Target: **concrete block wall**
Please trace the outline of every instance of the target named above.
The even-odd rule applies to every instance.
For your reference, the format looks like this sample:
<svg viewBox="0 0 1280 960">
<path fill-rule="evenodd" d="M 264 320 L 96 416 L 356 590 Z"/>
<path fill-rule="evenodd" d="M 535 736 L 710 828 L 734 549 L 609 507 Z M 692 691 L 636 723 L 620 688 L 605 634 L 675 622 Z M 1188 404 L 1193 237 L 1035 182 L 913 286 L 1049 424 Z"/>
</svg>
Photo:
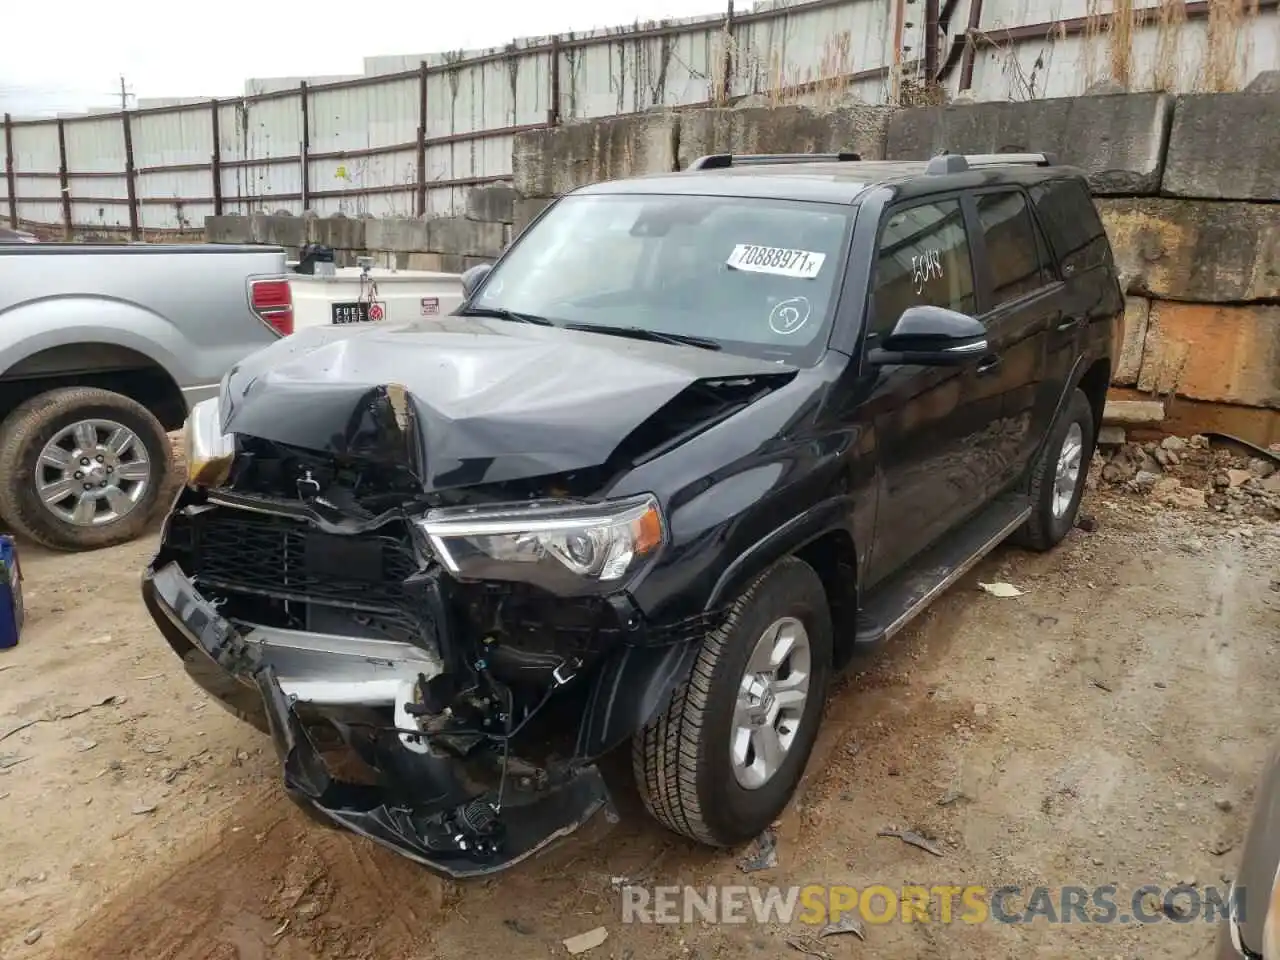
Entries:
<svg viewBox="0 0 1280 960">
<path fill-rule="evenodd" d="M 823 112 L 800 104 L 775 107 L 745 107 L 656 112 L 574 124 L 516 135 L 513 154 L 514 188 L 523 199 L 518 205 L 512 231 L 518 232 L 553 199 L 578 186 L 597 181 L 669 172 L 687 168 L 699 157 L 715 153 L 854 152 L 866 159 L 882 159 L 886 132 L 893 108 L 857 104 Z"/>
<path fill-rule="evenodd" d="M 1149 394 L 1167 398 L 1172 416 L 1180 406 L 1192 421 L 1238 432 L 1262 443 L 1280 440 L 1280 165 L 1280 92 L 1260 84 L 1253 92 L 1175 96 L 1159 93 L 1119 94 L 1040 101 L 943 106 L 900 111 L 890 120 L 885 153 L 892 159 L 919 159 L 944 150 L 969 153 L 1023 150 L 1048 152 L 1086 172 L 1114 251 L 1126 293 L 1126 311 L 1113 383 L 1121 395 Z"/>
<path fill-rule="evenodd" d="M 493 262 L 510 240 L 512 224 L 520 199 L 509 185 L 499 184 L 472 189 L 468 197 L 466 217 L 398 218 L 297 217 L 290 214 L 239 216 L 213 216 L 206 218 L 205 240 L 218 243 L 257 243 L 283 245 L 291 258 L 296 258 L 304 245 L 315 243 L 333 248 L 339 266 L 354 266 L 359 256 L 372 255 L 378 265 L 399 269 L 422 270 L 457 273 L 479 263 Z"/>
</svg>

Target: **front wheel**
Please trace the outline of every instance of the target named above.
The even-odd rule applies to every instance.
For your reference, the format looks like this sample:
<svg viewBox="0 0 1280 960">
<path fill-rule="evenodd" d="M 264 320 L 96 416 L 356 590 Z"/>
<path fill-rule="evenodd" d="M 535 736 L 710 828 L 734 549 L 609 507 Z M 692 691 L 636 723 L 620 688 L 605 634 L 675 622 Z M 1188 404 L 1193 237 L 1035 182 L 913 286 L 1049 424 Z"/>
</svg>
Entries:
<svg viewBox="0 0 1280 960">
<path fill-rule="evenodd" d="M 1032 515 L 1016 536 L 1016 543 L 1034 550 L 1045 551 L 1057 545 L 1072 529 L 1084 490 L 1086 477 L 1095 442 L 1094 415 L 1087 396 L 1076 388 L 1052 427 L 1046 442 L 1031 469 L 1029 488 Z"/>
<path fill-rule="evenodd" d="M 100 548 L 132 540 L 142 533 L 156 512 L 170 469 L 171 453 L 167 437 L 160 423 L 144 407 L 127 397 L 99 388 L 65 387 L 39 394 L 16 407 L 0 425 L 0 514 L 18 532 L 50 548 L 70 551 Z"/>
<path fill-rule="evenodd" d="M 638 734 L 633 743 L 633 769 L 645 806 L 653 817 L 672 830 L 712 846 L 729 846 L 754 837 L 771 824 L 793 796 L 813 747 L 823 708 L 832 661 L 832 624 L 827 598 L 817 573 L 800 559 L 787 557 L 768 570 L 736 601 L 723 624 L 705 639 L 688 680 L 677 690 L 668 709 Z"/>
</svg>

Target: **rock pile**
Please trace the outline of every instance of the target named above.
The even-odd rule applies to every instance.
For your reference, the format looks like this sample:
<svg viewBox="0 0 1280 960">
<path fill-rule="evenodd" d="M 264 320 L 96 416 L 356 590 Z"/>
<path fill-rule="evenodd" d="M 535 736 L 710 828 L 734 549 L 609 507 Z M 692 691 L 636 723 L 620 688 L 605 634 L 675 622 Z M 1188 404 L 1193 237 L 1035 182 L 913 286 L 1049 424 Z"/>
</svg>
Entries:
<svg viewBox="0 0 1280 960">
<path fill-rule="evenodd" d="M 1205 436 L 1180 437 L 1170 436 L 1159 442 L 1127 442 L 1111 448 L 1100 448 L 1096 456 L 1102 465 L 1097 475 L 1101 484 L 1148 496 L 1165 505 L 1187 509 L 1212 509 L 1232 517 L 1256 516 L 1268 520 L 1280 520 L 1280 470 L 1273 459 L 1265 457 L 1247 457 L 1222 447 L 1214 447 Z"/>
</svg>

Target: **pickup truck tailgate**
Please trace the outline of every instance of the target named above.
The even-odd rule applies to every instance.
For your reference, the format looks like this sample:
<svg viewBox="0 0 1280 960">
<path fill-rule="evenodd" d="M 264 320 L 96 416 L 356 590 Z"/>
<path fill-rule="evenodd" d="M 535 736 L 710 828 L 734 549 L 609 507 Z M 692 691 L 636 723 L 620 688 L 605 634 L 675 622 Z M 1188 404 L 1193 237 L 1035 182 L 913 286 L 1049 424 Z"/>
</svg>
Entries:
<svg viewBox="0 0 1280 960">
<path fill-rule="evenodd" d="M 290 274 L 295 329 L 339 323 L 400 322 L 449 314 L 461 304 L 463 295 L 460 275 L 427 271 L 396 271 L 375 267 L 366 275 L 358 268 L 339 268 L 333 276 Z"/>
</svg>

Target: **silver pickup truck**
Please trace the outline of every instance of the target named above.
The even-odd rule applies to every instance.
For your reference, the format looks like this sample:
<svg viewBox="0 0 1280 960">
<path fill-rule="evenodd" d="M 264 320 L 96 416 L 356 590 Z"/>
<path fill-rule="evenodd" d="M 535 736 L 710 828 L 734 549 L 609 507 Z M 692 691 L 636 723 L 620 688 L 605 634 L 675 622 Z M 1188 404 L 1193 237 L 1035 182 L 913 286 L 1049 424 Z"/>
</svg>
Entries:
<svg viewBox="0 0 1280 960">
<path fill-rule="evenodd" d="M 167 432 L 181 427 L 191 405 L 214 394 L 225 371 L 247 355 L 293 331 L 293 305 L 283 248 L 269 246 L 0 243 L 0 522 L 16 532 L 57 550 L 84 550 L 122 542 L 140 535 L 156 512 L 172 461 Z"/>
</svg>

